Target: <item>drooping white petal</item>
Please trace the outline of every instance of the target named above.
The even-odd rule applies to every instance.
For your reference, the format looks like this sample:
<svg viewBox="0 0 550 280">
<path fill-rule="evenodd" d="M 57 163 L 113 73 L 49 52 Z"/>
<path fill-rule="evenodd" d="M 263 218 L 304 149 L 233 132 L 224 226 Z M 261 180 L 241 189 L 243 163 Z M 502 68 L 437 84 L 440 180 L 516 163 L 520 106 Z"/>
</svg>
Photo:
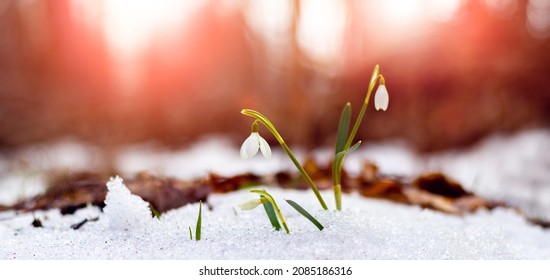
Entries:
<svg viewBox="0 0 550 280">
<path fill-rule="evenodd" d="M 385 85 L 379 85 L 379 86 L 375 94 L 375 101 L 374 99 L 376 111 L 377 110 L 381 110 L 379 109 L 386 111 L 388 107 L 389 103 L 389 95 Z"/>
<path fill-rule="evenodd" d="M 266 159 L 270 159 L 271 155 L 271 150 L 269 145 L 266 140 L 262 137 L 258 135 L 259 139 L 259 146 L 261 151 L 263 155 Z"/>
<path fill-rule="evenodd" d="M 237 206 L 242 210 L 251 210 L 255 208 L 261 204 L 262 204 L 262 200 L 258 198 L 259 199 L 252 199 L 243 203 L 242 203 Z"/>
<path fill-rule="evenodd" d="M 241 147 L 240 154 L 242 159 L 247 159 L 252 157 L 258 152 L 259 146 L 259 142 L 258 138 L 259 136 L 257 132 L 253 132 L 243 143 Z"/>
</svg>

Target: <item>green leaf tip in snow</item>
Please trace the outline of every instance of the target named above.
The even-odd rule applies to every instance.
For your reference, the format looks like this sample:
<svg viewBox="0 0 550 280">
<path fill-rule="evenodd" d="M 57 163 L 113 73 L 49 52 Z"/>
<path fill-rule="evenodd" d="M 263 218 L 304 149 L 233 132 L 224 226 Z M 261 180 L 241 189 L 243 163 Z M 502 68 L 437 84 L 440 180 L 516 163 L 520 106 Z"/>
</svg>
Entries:
<svg viewBox="0 0 550 280">
<path fill-rule="evenodd" d="M 154 206 L 150 203 L 149 206 L 149 208 L 152 214 L 152 216 L 160 220 L 160 216 L 161 214 L 156 210 Z"/>
<path fill-rule="evenodd" d="M 193 236 L 192 231 L 190 225 L 189 227 L 189 231 L 190 239 L 193 240 Z"/>
<path fill-rule="evenodd" d="M 274 209 L 272 204 L 268 200 L 263 203 L 263 204 L 265 211 L 273 227 L 278 231 L 282 228 L 281 227 L 280 223 L 279 223 Z M 265 196 L 262 195 L 260 196 L 265 198 Z"/>
<path fill-rule="evenodd" d="M 199 206 L 199 212 L 197 220 L 196 229 L 196 234 L 195 232 L 196 239 L 197 241 L 201 239 L 201 235 L 202 217 L 202 201 L 200 201 Z"/>
<path fill-rule="evenodd" d="M 318 221 L 309 213 L 302 207 L 297 203 L 291 200 L 284 199 L 290 205 L 302 215 L 309 220 L 321 231 L 324 229 L 324 226 Z"/>
</svg>

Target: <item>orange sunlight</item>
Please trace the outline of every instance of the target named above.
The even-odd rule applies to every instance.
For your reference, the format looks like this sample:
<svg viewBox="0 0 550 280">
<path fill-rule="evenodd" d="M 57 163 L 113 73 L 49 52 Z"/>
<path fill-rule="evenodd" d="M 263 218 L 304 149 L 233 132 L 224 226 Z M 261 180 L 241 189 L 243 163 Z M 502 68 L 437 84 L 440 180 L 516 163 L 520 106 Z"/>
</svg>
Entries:
<svg viewBox="0 0 550 280">
<path fill-rule="evenodd" d="M 115 66 L 116 84 L 117 90 L 123 94 L 133 95 L 139 90 L 140 81 L 143 77 L 141 65 L 146 54 L 154 47 L 168 45 L 175 40 L 181 40 L 182 30 L 194 12 L 208 2 L 203 0 L 191 1 L 167 0 L 108 0 L 96 1 L 72 0 L 73 11 L 76 18 L 83 21 L 91 28 L 100 32 L 104 37 L 112 60 Z"/>
<path fill-rule="evenodd" d="M 116 55 L 131 56 L 139 54 L 149 47 L 152 41 L 157 37 L 169 37 L 175 31 L 175 27 L 181 26 L 192 12 L 201 5 L 205 1 L 155 0 L 157 1 L 145 0 L 111 0 L 103 2 L 104 15 L 103 28 L 108 42 Z"/>
<path fill-rule="evenodd" d="M 462 0 L 387 0 L 378 2 L 379 6 L 377 7 L 385 25 L 389 28 L 402 30 L 412 28 L 416 28 L 421 27 L 430 20 L 434 21 L 445 22 L 452 20 L 462 4 Z"/>
</svg>

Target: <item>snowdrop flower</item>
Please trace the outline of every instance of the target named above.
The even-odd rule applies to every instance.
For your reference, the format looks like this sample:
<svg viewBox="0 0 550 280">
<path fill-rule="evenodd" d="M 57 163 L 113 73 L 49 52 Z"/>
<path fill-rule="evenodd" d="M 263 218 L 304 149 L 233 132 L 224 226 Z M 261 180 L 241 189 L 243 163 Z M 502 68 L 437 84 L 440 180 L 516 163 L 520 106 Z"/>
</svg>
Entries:
<svg viewBox="0 0 550 280">
<path fill-rule="evenodd" d="M 384 84 L 380 84 L 375 94 L 375 101 L 374 99 L 376 111 L 381 109 L 384 111 L 386 111 L 388 107 L 389 101 L 389 97 L 388 92 Z"/>
<path fill-rule="evenodd" d="M 253 157 L 260 149 L 265 158 L 269 159 L 271 156 L 271 150 L 269 145 L 265 139 L 259 135 L 258 130 L 258 126 L 255 121 L 252 126 L 252 132 L 250 136 L 244 141 L 241 147 L 240 154 L 242 159 L 247 159 Z"/>
<path fill-rule="evenodd" d="M 271 157 L 271 150 L 268 144 L 258 133 L 258 123 L 260 123 L 269 130 L 295 165 L 308 185 L 312 189 L 323 208 L 323 209 L 328 210 L 328 208 L 324 202 L 320 193 L 312 179 L 309 176 L 305 170 L 296 158 L 290 149 L 269 119 L 260 113 L 256 111 L 248 109 L 243 109 L 240 113 L 253 118 L 256 120 L 252 123 L 251 135 L 246 139 L 241 148 L 241 156 L 244 160 L 255 155 L 259 148 L 267 159 Z"/>
<path fill-rule="evenodd" d="M 266 199 L 264 198 L 259 198 L 255 199 L 252 199 L 243 203 L 239 204 L 238 207 L 242 210 L 251 210 L 264 203 Z"/>
</svg>

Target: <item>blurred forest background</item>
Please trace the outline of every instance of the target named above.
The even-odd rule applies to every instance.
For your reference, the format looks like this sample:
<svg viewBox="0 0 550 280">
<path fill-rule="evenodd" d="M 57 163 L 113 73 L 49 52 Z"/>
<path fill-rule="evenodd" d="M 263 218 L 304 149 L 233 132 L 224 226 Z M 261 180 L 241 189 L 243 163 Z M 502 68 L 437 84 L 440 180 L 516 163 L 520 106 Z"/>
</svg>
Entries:
<svg viewBox="0 0 550 280">
<path fill-rule="evenodd" d="M 472 144 L 489 134 L 550 125 L 550 0 L 290 0 L 188 0 L 108 0 L 104 1 L 82 0 L 0 0 L 0 148 L 5 151 L 17 147 L 70 136 L 97 145 L 116 145 L 154 140 L 171 147 L 184 145 L 210 134 L 224 134 L 239 142 L 248 137 L 251 119 L 240 114 L 242 108 L 257 109 L 271 119 L 289 143 L 310 148 L 333 144 L 339 115 L 344 104 L 351 100 L 355 115 L 360 108 L 374 66 L 379 63 L 390 94 L 390 106 L 387 112 L 376 112 L 371 105 L 357 137 L 365 140 L 404 139 L 423 152 Z M 270 142 L 274 139 L 267 133 L 262 133 Z"/>
</svg>

